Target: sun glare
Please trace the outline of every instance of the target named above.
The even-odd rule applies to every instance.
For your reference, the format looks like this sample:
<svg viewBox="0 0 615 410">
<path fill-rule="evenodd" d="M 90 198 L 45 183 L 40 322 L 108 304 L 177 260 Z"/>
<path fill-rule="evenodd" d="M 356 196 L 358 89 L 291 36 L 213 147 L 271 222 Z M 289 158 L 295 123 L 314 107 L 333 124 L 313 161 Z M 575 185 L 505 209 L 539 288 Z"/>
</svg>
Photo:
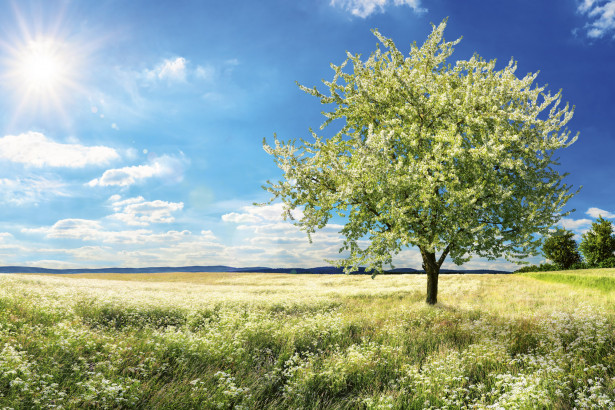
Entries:
<svg viewBox="0 0 615 410">
<path fill-rule="evenodd" d="M 21 86 L 30 93 L 55 93 L 60 91 L 58 88 L 68 81 L 68 69 L 67 62 L 62 54 L 60 45 L 51 40 L 40 40 L 33 41 L 24 48 L 18 57 L 16 64 L 17 73 L 20 79 Z"/>
<path fill-rule="evenodd" d="M 47 42 L 40 42 L 31 44 L 20 62 L 22 79 L 27 87 L 33 89 L 38 89 L 45 88 L 49 89 L 54 88 L 64 75 L 64 71 L 65 65 L 60 56 L 54 50 L 51 44 Z"/>
<path fill-rule="evenodd" d="M 64 119 L 68 118 L 66 108 L 81 90 L 78 74 L 82 59 L 82 50 L 74 44 L 70 44 L 64 41 L 59 37 L 50 36 L 44 37 L 34 37 L 27 36 L 23 42 L 16 41 L 5 47 L 3 63 L 5 70 L 2 76 L 2 81 L 12 92 L 17 101 L 13 118 L 14 122 L 19 118 L 26 118 L 36 114 L 46 115 L 50 118 L 57 117 Z"/>
</svg>

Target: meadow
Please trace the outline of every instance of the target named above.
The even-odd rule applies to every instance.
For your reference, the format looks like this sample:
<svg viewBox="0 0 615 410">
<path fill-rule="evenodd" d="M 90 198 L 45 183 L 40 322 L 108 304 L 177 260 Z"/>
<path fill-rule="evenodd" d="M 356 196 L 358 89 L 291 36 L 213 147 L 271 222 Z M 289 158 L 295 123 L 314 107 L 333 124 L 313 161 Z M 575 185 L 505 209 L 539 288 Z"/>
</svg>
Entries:
<svg viewBox="0 0 615 410">
<path fill-rule="evenodd" d="M 440 275 L 439 303 L 433 307 L 425 305 L 425 275 L 360 276 L 223 273 L 30 275 L 0 274 L 0 409 L 113 409 L 288 409 L 436 409 L 574 409 L 615 407 L 615 294 L 610 284 L 615 278 L 615 269 L 509 275 Z"/>
</svg>

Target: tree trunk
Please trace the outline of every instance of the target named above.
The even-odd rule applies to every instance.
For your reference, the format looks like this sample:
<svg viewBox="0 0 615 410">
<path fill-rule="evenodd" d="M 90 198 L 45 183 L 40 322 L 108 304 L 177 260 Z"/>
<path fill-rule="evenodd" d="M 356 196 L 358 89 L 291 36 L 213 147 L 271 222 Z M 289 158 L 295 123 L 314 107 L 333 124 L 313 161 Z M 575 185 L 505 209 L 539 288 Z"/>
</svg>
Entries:
<svg viewBox="0 0 615 410">
<path fill-rule="evenodd" d="M 434 306 L 437 302 L 438 283 L 438 279 L 440 268 L 440 264 L 436 260 L 435 253 L 425 251 L 421 248 L 421 252 L 423 260 L 423 268 L 427 275 L 427 290 L 426 303 Z"/>
</svg>

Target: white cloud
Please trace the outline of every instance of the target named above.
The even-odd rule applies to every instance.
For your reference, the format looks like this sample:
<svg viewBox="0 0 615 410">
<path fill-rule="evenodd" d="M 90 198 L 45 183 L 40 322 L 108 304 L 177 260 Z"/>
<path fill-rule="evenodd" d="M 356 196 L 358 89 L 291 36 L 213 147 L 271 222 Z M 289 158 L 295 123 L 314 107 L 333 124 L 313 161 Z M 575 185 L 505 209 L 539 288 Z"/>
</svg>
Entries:
<svg viewBox="0 0 615 410">
<path fill-rule="evenodd" d="M 131 198 L 121 201 L 115 201 L 112 205 L 116 213 L 109 217 L 115 219 L 122 221 L 128 225 L 137 226 L 147 226 L 152 223 L 172 223 L 175 219 L 170 213 L 183 209 L 184 203 L 169 202 L 158 200 L 147 202 L 140 196 L 136 198 Z"/>
<path fill-rule="evenodd" d="M 145 202 L 145 199 L 141 196 L 130 198 L 123 200 L 121 200 L 121 196 L 116 194 L 117 195 L 113 195 L 108 199 L 112 202 L 112 206 L 115 212 L 119 212 L 122 208 L 128 205 L 133 204 Z"/>
<path fill-rule="evenodd" d="M 115 256 L 113 250 L 110 246 L 84 246 L 79 248 L 69 249 L 59 249 L 54 251 L 63 252 L 71 255 L 79 260 L 92 261 L 104 261 L 113 260 Z"/>
<path fill-rule="evenodd" d="M 154 177 L 162 178 L 172 182 L 180 182 L 183 178 L 183 164 L 180 159 L 166 155 L 154 158 L 146 165 L 131 166 L 115 169 L 106 170 L 100 178 L 93 179 L 86 184 L 92 187 L 97 186 L 129 186 L 146 179 Z"/>
<path fill-rule="evenodd" d="M 53 196 L 70 196 L 65 189 L 65 184 L 61 181 L 40 177 L 25 177 L 12 179 L 4 178 L 0 178 L 0 203 L 3 202 L 17 205 L 30 204 L 37 204 L 41 201 L 46 200 Z"/>
<path fill-rule="evenodd" d="M 166 59 L 153 69 L 145 71 L 145 78 L 151 81 L 156 79 L 161 80 L 166 80 L 178 82 L 185 82 L 186 78 L 186 72 L 187 60 L 182 57 L 178 57 L 172 60 Z"/>
<path fill-rule="evenodd" d="M 234 58 L 215 64 L 208 63 L 192 66 L 186 58 L 182 57 L 177 57 L 173 59 L 165 59 L 160 63 L 151 69 L 147 69 L 139 73 L 130 73 L 134 78 L 144 82 L 140 85 L 148 86 L 158 82 L 176 83 L 190 83 L 194 80 L 210 82 L 214 81 L 222 75 L 230 75 L 233 71 L 240 63 L 238 59 Z"/>
<path fill-rule="evenodd" d="M 241 212 L 233 212 L 222 215 L 222 221 L 230 223 L 237 223 L 234 246 L 226 248 L 226 252 L 236 260 L 235 264 L 239 266 L 303 267 L 321 266 L 326 265 L 325 258 L 337 259 L 339 255 L 338 250 L 342 246 L 343 240 L 338 232 L 342 225 L 330 224 L 312 235 L 312 243 L 309 242 L 306 234 L 288 220 L 284 221 L 283 216 L 283 203 L 277 203 L 272 205 L 256 206 L 250 205 L 241 207 Z M 295 219 L 300 219 L 303 215 L 302 210 L 297 209 L 292 212 Z"/>
<path fill-rule="evenodd" d="M 66 144 L 56 142 L 37 132 L 28 132 L 16 136 L 10 135 L 0 138 L 0 158 L 14 162 L 25 164 L 29 166 L 40 167 L 48 166 L 53 167 L 81 168 L 90 165 L 104 165 L 120 157 L 115 149 L 103 146 L 86 146 L 74 143 Z"/>
<path fill-rule="evenodd" d="M 85 241 L 97 241 L 105 243 L 145 245 L 149 243 L 155 243 L 176 242 L 181 241 L 192 234 L 188 230 L 157 233 L 146 229 L 115 231 L 106 230 L 99 221 L 79 219 L 65 219 L 56 222 L 55 224 L 49 227 L 45 227 L 28 229 L 21 229 L 25 233 L 44 234 L 46 238 L 61 239 L 75 239 Z"/>
<path fill-rule="evenodd" d="M 65 247 L 58 249 L 29 249 L 30 252 L 63 254 L 68 255 L 78 261 L 90 262 L 90 264 L 47 260 L 33 262 L 34 266 L 59 267 L 63 262 L 68 267 L 98 267 L 102 265 L 109 266 L 137 267 L 142 266 L 175 266 L 225 264 L 231 265 L 237 262 L 233 248 L 220 244 L 214 234 L 208 230 L 202 231 L 200 235 L 194 235 L 187 231 L 171 231 L 158 234 L 148 233 L 144 230 L 113 232 L 99 230 L 97 240 L 106 243 L 102 245 L 88 245 L 70 249 Z M 36 229 L 31 231 L 43 232 L 43 229 Z"/>
<path fill-rule="evenodd" d="M 576 220 L 568 218 L 563 218 L 559 221 L 563 228 L 568 229 L 575 231 L 580 230 L 585 231 L 588 229 L 592 222 L 590 219 L 580 219 Z"/>
<path fill-rule="evenodd" d="M 276 203 L 276 204 L 260 206 L 253 206 L 251 205 L 242 207 L 242 213 L 231 212 L 222 216 L 222 220 L 225 222 L 244 223 L 255 223 L 265 221 L 283 221 L 283 203 Z M 298 219 L 303 218 L 303 211 L 296 209 L 292 211 L 293 218 Z"/>
<path fill-rule="evenodd" d="M 30 228 L 21 229 L 23 233 L 42 233 L 48 238 L 81 239 L 82 240 L 96 240 L 100 238 L 100 232 L 102 228 L 101 224 L 97 221 L 81 219 L 65 219 L 57 221 L 52 227 Z"/>
<path fill-rule="evenodd" d="M 608 219 L 615 218 L 615 214 L 598 208 L 592 207 L 587 210 L 586 214 L 594 218 L 597 218 L 601 216 Z"/>
<path fill-rule="evenodd" d="M 421 7 L 420 8 L 421 0 L 331 0 L 330 5 L 342 8 L 349 12 L 353 15 L 361 18 L 365 18 L 375 13 L 383 13 L 387 7 L 391 5 L 396 6 L 409 6 L 417 13 L 422 13 L 427 11 Z"/>
<path fill-rule="evenodd" d="M 246 213 L 240 213 L 230 212 L 232 213 L 222 215 L 221 219 L 225 222 L 242 223 L 256 223 L 261 221 L 261 218 L 255 215 Z"/>
<path fill-rule="evenodd" d="M 591 38 L 600 38 L 611 32 L 615 31 L 615 0 L 583 0 L 578 7 L 578 11 L 588 17 L 590 21 L 585 27 L 587 30 L 587 36 Z"/>
<path fill-rule="evenodd" d="M 200 234 L 193 234 L 187 230 L 156 231 L 153 224 L 171 222 L 175 213 L 183 208 L 182 202 L 148 201 L 142 197 L 123 198 L 119 195 L 112 195 L 107 203 L 114 213 L 100 220 L 72 219 L 59 220 L 54 225 L 31 229 L 22 229 L 23 234 L 38 234 L 50 239 L 70 239 L 84 242 L 73 248 L 64 246 L 67 242 L 62 242 L 62 249 L 54 250 L 37 248 L 29 250 L 30 253 L 55 253 L 60 255 L 48 256 L 46 260 L 62 259 L 62 255 L 83 267 L 89 261 L 92 267 L 104 264 L 112 266 L 172 266 L 209 265 L 291 267 L 305 267 L 326 266 L 324 259 L 337 259 L 346 257 L 348 252 L 338 253 L 344 239 L 339 233 L 342 225 L 332 223 L 312 235 L 313 242 L 309 243 L 307 236 L 289 221 L 282 218 L 282 204 L 267 205 L 262 207 L 246 206 L 242 203 L 227 201 L 224 208 L 230 210 L 222 219 L 226 224 L 236 227 L 226 240 L 220 241 L 210 229 L 200 229 Z M 394 257 L 394 264 L 398 267 L 409 267 L 420 269 L 422 261 L 418 249 L 409 248 Z M 484 261 L 479 258 L 466 264 L 461 268 L 516 269 L 514 265 L 508 265 L 502 261 Z M 592 222 L 588 219 L 570 222 L 582 227 Z M 8 242 L 13 242 L 10 236 L 0 234 L 0 250 L 4 239 Z M 125 222 L 134 228 L 114 223 L 113 219 Z M 368 246 L 366 241 L 360 241 L 360 247 Z M 452 267 L 449 260 L 445 267 Z M 152 229 L 145 227 L 152 223 Z"/>
</svg>

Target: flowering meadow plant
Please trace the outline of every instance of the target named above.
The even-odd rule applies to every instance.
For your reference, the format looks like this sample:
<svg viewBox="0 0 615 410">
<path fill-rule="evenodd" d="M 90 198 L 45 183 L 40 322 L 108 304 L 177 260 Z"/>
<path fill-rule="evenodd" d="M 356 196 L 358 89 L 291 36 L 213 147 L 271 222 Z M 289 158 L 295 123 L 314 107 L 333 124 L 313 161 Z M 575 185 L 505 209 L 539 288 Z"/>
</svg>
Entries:
<svg viewBox="0 0 615 410">
<path fill-rule="evenodd" d="M 553 283 L 517 275 L 441 275 L 441 302 L 433 308 L 422 303 L 425 275 L 385 275 L 372 280 L 368 276 L 211 273 L 172 274 L 96 275 L 0 275 L 0 409 L 124 409 L 180 408 L 207 409 L 347 408 L 370 409 L 457 409 L 612 408 L 615 404 L 615 301 L 613 292 L 565 283 Z M 597 270 L 594 275 L 615 276 L 615 270 Z"/>
</svg>

